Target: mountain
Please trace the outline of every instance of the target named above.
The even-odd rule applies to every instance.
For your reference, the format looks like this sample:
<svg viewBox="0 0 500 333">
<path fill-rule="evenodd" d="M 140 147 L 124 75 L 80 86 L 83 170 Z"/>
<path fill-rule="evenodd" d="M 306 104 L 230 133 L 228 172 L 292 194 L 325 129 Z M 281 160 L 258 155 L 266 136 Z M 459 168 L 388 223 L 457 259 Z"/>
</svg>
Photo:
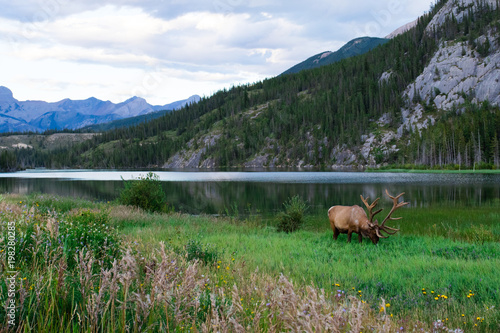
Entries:
<svg viewBox="0 0 500 333">
<path fill-rule="evenodd" d="M 415 20 L 404 25 L 398 28 L 385 37 L 387 39 L 391 39 L 403 33 L 404 33 L 413 28 L 417 25 L 418 21 L 418 19 Z"/>
<path fill-rule="evenodd" d="M 16 151 L 18 164 L 26 166 L 104 168 L 158 167 L 162 168 L 275 167 L 339 169 L 343 168 L 360 169 L 388 165 L 425 168 L 500 168 L 500 66 L 500 11 L 496 1 L 463 0 L 457 7 L 455 0 L 440 0 L 408 30 L 366 53 L 331 64 L 220 91 L 188 107 L 130 127 L 106 131 L 85 142 L 50 152 L 22 149 Z M 0 92 L 8 99 L 9 92 Z"/>
<path fill-rule="evenodd" d="M 41 101 L 19 101 L 13 97 L 12 91 L 6 87 L 0 86 L 0 132 L 23 132 L 27 131 L 40 132 L 47 130 L 58 129 L 76 129 L 90 125 L 104 123 L 116 120 L 143 115 L 160 110 L 170 110 L 177 109 L 187 104 L 195 103 L 201 99 L 196 95 L 185 100 L 176 102 L 162 106 L 153 106 L 147 103 L 143 98 L 133 97 L 121 103 L 115 104 L 109 101 L 102 101 L 93 97 L 85 100 L 75 100 L 65 99 L 58 102 L 52 103 Z"/>
<path fill-rule="evenodd" d="M 311 69 L 331 64 L 350 57 L 363 54 L 374 48 L 387 42 L 388 39 L 369 37 L 362 37 L 351 40 L 338 50 L 334 52 L 328 51 L 313 56 L 283 72 L 282 75 L 296 73 L 306 69 Z"/>
<path fill-rule="evenodd" d="M 161 106 L 156 106 L 152 107 L 157 111 L 162 110 L 176 110 L 180 109 L 186 105 L 188 105 L 199 102 L 201 98 L 199 95 L 193 95 L 187 99 L 178 101 L 168 104 Z"/>
<path fill-rule="evenodd" d="M 148 113 L 144 115 L 115 120 L 110 122 L 96 124 L 83 127 L 78 132 L 101 132 L 108 131 L 114 129 L 133 126 L 155 119 L 159 118 L 172 111 L 172 109 L 166 109 L 164 110 L 156 111 Z"/>
</svg>

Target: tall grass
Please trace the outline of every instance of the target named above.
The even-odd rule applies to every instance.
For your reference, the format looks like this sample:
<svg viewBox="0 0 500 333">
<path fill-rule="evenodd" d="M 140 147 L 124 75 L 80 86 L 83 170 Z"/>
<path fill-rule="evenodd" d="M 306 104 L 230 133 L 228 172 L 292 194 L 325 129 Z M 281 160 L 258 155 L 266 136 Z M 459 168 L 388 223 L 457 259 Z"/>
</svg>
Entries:
<svg viewBox="0 0 500 333">
<path fill-rule="evenodd" d="M 75 200 L 73 210 L 56 199 L 49 207 L 38 196 L 8 197 L 0 204 L 1 221 L 15 221 L 19 236 L 33 230 L 18 259 L 18 331 L 235 331 L 334 331 L 343 332 L 446 331 L 459 328 L 464 331 L 495 332 L 499 330 L 500 277 L 498 273 L 500 249 L 495 207 L 476 208 L 472 213 L 447 208 L 402 210 L 401 233 L 381 241 L 377 247 L 368 242 L 347 244 L 343 234 L 335 243 L 326 217 L 306 216 L 304 230 L 288 234 L 276 232 L 276 222 L 255 217 L 243 220 L 176 214 L 167 215 L 146 213 L 135 208 Z M 94 239 L 89 232 L 89 241 L 72 243 L 77 249 L 70 260 L 57 240 L 65 226 L 80 226 L 74 221 L 93 215 L 100 223 L 99 236 L 106 232 L 120 238 L 118 251 L 99 251 L 91 245 Z M 6 286 L 4 278 L 0 284 L 0 302 L 6 304 Z M 5 252 L 0 252 L 1 270 L 5 272 Z M 440 229 L 437 219 L 454 226 Z M 0 322 L 5 324 L 5 308 L 0 310 Z M 36 266 L 28 260 L 37 257 Z"/>
<path fill-rule="evenodd" d="M 17 256 L 16 297 L 17 304 L 16 325 L 10 329 L 19 332 L 73 332 L 77 331 L 94 332 L 138 331 L 179 332 L 201 331 L 206 332 L 233 332 L 256 331 L 281 332 L 286 330 L 345 331 L 360 331 L 365 328 L 387 333 L 395 328 L 387 313 L 374 312 L 364 303 L 354 297 L 337 298 L 313 286 L 295 284 L 283 275 L 271 276 L 255 272 L 247 275 L 244 262 L 237 260 L 208 262 L 204 264 L 197 260 L 189 260 L 170 250 L 162 244 L 152 253 L 142 253 L 136 248 L 122 248 L 119 254 L 105 251 L 98 255 L 88 246 L 92 240 L 83 241 L 73 258 L 76 265 L 70 266 L 63 245 L 56 244 L 60 230 L 54 227 L 54 223 L 65 224 L 70 220 L 80 219 L 82 215 L 61 214 L 55 223 L 51 213 L 45 214 L 35 208 L 1 203 L 1 216 L 3 221 L 15 221 L 19 237 L 25 239 L 31 227 L 35 227 L 36 231 L 28 236 L 33 242 L 22 245 L 23 252 Z M 0 303 L 7 304 L 6 284 L 4 278 L 0 283 Z M 8 326 L 5 307 L 0 309 L 0 323 L 5 331 Z M 105 224 L 102 215 L 94 214 L 101 224 Z M 1 251 L 0 257 L 5 264 L 5 252 Z M 2 273 L 7 268 L 2 264 Z M 82 216 L 89 217 L 90 211 Z M 105 265 L 109 258 L 111 265 Z"/>
<path fill-rule="evenodd" d="M 390 303 L 390 312 L 400 320 L 432 322 L 442 319 L 455 327 L 466 329 L 475 328 L 479 317 L 482 331 L 497 331 L 500 320 L 498 309 L 494 306 L 500 303 L 500 277 L 498 273 L 500 247 L 496 220 L 490 218 L 497 210 L 493 207 L 469 209 L 439 207 L 435 209 L 415 208 L 401 211 L 404 219 L 393 224 L 401 228 L 401 233 L 383 240 L 376 247 L 369 242 L 347 244 L 345 235 L 341 235 L 338 241 L 333 241 L 327 218 L 309 216 L 306 220 L 306 229 L 292 234 L 279 234 L 269 221 L 249 220 L 229 223 L 225 220 L 208 217 L 193 218 L 180 215 L 171 216 L 167 219 L 158 218 L 146 226 L 137 226 L 134 221 L 117 221 L 123 234 L 143 244 L 150 244 L 162 239 L 172 246 L 178 246 L 194 238 L 219 247 L 245 263 L 247 274 L 258 268 L 260 272 L 269 275 L 283 274 L 301 285 L 312 284 L 327 291 L 357 298 L 370 304 L 374 311 L 382 297 Z"/>
</svg>

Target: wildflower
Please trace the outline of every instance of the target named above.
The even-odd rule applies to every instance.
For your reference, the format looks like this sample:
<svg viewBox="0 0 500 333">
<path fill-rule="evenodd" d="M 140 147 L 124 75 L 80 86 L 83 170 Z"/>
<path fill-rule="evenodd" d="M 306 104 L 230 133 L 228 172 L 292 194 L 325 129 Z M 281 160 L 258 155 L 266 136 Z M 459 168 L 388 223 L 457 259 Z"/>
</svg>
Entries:
<svg viewBox="0 0 500 333">
<path fill-rule="evenodd" d="M 463 314 L 460 316 L 464 317 L 466 315 Z"/>
<path fill-rule="evenodd" d="M 334 285 L 338 287 L 341 285 L 337 283 Z"/>
<path fill-rule="evenodd" d="M 424 290 L 423 294 L 426 295 L 426 292 Z"/>
<path fill-rule="evenodd" d="M 433 299 L 437 300 L 440 298 L 436 297 Z"/>
<path fill-rule="evenodd" d="M 384 306 L 389 307 L 390 307 L 390 304 L 388 303 Z"/>
</svg>

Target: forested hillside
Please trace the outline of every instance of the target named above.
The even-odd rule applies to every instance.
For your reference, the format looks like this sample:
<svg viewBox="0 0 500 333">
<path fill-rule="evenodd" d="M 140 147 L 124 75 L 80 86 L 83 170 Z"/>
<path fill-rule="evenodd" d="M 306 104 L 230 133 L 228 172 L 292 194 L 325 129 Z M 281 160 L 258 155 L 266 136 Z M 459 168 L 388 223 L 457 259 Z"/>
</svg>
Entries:
<svg viewBox="0 0 500 333">
<path fill-rule="evenodd" d="M 436 101 L 451 97 L 436 88 L 423 96 L 423 86 L 429 83 L 416 80 L 428 69 L 434 56 L 442 52 L 445 42 L 460 46 L 464 50 L 461 57 L 474 57 L 477 67 L 489 62 L 489 57 L 499 53 L 500 12 L 497 6 L 482 1 L 460 7 L 460 20 L 453 12 L 443 16 L 447 1 L 441 0 L 426 14 L 420 18 L 414 28 L 365 54 L 315 69 L 307 70 L 221 91 L 197 103 L 154 120 L 131 127 L 107 131 L 69 149 L 65 148 L 50 152 L 38 150 L 21 149 L 16 151 L 18 164 L 23 166 L 107 168 L 130 167 L 173 167 L 298 166 L 335 167 L 339 166 L 362 167 L 389 163 L 434 165 L 459 164 L 464 167 L 499 165 L 500 109 L 492 103 L 480 101 L 473 88 L 458 92 L 460 99 L 439 109 Z M 453 73 L 440 73 L 436 66 L 438 72 L 429 85 L 439 82 Z M 444 17 L 439 26 L 429 24 L 438 13 Z"/>
</svg>

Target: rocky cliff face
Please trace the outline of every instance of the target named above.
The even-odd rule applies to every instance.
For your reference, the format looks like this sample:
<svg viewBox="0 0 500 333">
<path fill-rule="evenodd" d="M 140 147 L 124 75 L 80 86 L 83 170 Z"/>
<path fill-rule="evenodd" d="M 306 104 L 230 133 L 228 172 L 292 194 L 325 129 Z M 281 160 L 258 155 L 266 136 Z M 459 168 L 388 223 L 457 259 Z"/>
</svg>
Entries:
<svg viewBox="0 0 500 333">
<path fill-rule="evenodd" d="M 454 17 L 458 21 L 462 21 L 465 15 L 467 15 L 469 8 L 473 11 L 477 10 L 478 6 L 486 4 L 496 7 L 497 5 L 497 0 L 449 0 L 439 11 L 433 18 L 426 28 L 427 32 L 430 33 L 434 30 L 438 29 L 444 24 L 446 20 Z"/>
<path fill-rule="evenodd" d="M 488 40 L 491 46 L 490 56 L 482 57 L 476 50 L 472 50 L 468 42 L 457 43 L 453 42 L 443 42 L 440 48 L 422 74 L 407 89 L 404 94 L 410 101 L 415 100 L 416 95 L 427 103 L 435 104 L 436 108 L 447 110 L 464 102 L 464 94 L 471 96 L 478 102 L 487 100 L 494 104 L 500 104 L 500 86 L 499 82 L 500 76 L 500 56 L 496 39 L 488 34 L 477 39 L 477 43 L 483 44 Z"/>
<path fill-rule="evenodd" d="M 490 44 L 487 54 L 482 55 L 473 47 L 469 41 L 445 41 L 440 43 L 439 48 L 423 71 L 412 84 L 407 87 L 402 96 L 408 100 L 408 107 L 401 110 L 402 120 L 397 130 L 384 130 L 383 127 L 389 122 L 388 115 L 384 115 L 377 121 L 380 127 L 378 134 L 372 133 L 364 138 L 364 143 L 361 149 L 361 154 L 369 165 L 377 164 L 375 151 L 386 155 L 398 150 L 393 141 L 401 139 L 405 131 L 419 131 L 435 124 L 435 115 L 425 115 L 423 103 L 434 106 L 438 112 L 455 108 L 460 112 L 460 105 L 464 103 L 466 98 L 472 99 L 472 102 L 479 103 L 487 101 L 494 105 L 500 105 L 500 49 L 499 40 L 491 28 L 487 33 L 479 37 L 473 42 L 477 45 Z M 450 0 L 446 4 L 431 21 L 426 30 L 428 32 L 439 29 L 446 19 L 453 16 L 460 22 L 469 9 L 473 10 L 478 4 L 477 0 L 466 0 L 462 1 Z M 496 0 L 488 0 L 489 5 L 497 6 Z M 385 72 L 380 79 L 382 80 L 389 74 Z"/>
</svg>

